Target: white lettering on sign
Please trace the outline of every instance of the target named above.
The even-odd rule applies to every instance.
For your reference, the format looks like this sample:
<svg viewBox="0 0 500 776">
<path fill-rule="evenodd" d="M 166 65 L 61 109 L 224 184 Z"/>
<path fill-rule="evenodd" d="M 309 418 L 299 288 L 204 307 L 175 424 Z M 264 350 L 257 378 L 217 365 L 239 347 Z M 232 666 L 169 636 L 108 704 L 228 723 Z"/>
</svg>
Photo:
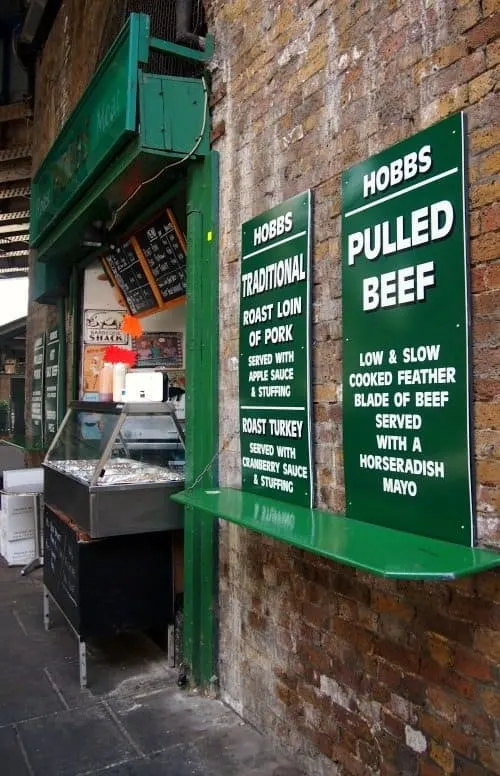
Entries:
<svg viewBox="0 0 500 776">
<path fill-rule="evenodd" d="M 414 498 L 417 494 L 418 490 L 416 483 L 412 480 L 406 480 L 383 477 L 383 491 L 399 495 L 408 495 Z"/>
<path fill-rule="evenodd" d="M 377 169 L 363 176 L 363 193 L 364 199 L 379 192 L 384 191 L 389 187 L 398 185 L 404 181 L 412 179 L 418 175 L 427 173 L 432 168 L 432 150 L 430 145 L 423 145 L 417 153 L 413 151 L 400 158 L 394 160 L 388 165 L 383 165 Z"/>
<path fill-rule="evenodd" d="M 259 226 L 254 228 L 253 233 L 253 244 L 256 246 L 267 242 L 275 238 L 291 231 L 293 227 L 293 213 L 290 211 L 283 215 L 264 223 Z"/>
<path fill-rule="evenodd" d="M 301 438 L 302 436 L 304 421 L 284 419 L 274 419 L 268 419 L 270 434 L 274 436 L 296 438 Z"/>
<path fill-rule="evenodd" d="M 304 255 L 301 253 L 296 255 L 283 259 L 250 272 L 243 274 L 241 280 L 243 289 L 243 297 L 248 297 L 298 282 L 305 281 L 307 277 L 304 259 Z"/>
<path fill-rule="evenodd" d="M 278 351 L 280 352 L 275 352 L 274 356 L 276 364 L 293 363 L 294 361 L 294 351 Z"/>
<path fill-rule="evenodd" d="M 408 250 L 409 248 L 422 245 L 443 239 L 451 232 L 454 222 L 454 212 L 452 204 L 447 200 L 443 200 L 413 211 L 409 216 L 401 215 L 397 217 L 394 223 L 386 221 L 353 233 L 348 236 L 348 266 L 353 266 L 358 256 L 363 256 L 370 261 L 376 260 L 381 256 L 385 256 Z"/>
<path fill-rule="evenodd" d="M 364 366 L 369 367 L 374 365 L 379 366 L 383 363 L 383 351 L 378 351 L 374 352 L 361 353 L 359 359 L 360 366 Z"/>
<path fill-rule="evenodd" d="M 407 451 L 407 438 L 399 435 L 391 435 L 377 434 L 377 447 L 382 450 L 403 451 Z"/>
<path fill-rule="evenodd" d="M 389 393 L 367 393 L 369 394 L 354 393 L 354 406 L 358 408 L 377 407 L 389 407 Z"/>
<path fill-rule="evenodd" d="M 448 403 L 449 397 L 449 391 L 425 391 L 421 392 L 417 391 L 415 394 L 415 405 L 418 407 L 425 407 L 430 408 L 443 407 Z"/>
<path fill-rule="evenodd" d="M 409 385 L 432 384 L 455 383 L 456 368 L 452 367 L 437 367 L 435 368 L 422 368 L 410 370 L 398 370 L 397 375 L 397 380 L 399 385 L 405 384 Z"/>
<path fill-rule="evenodd" d="M 267 420 L 264 418 L 242 418 L 242 429 L 244 433 L 262 435 L 266 434 L 266 428 Z"/>
<path fill-rule="evenodd" d="M 427 289 L 435 287 L 435 267 L 434 260 L 394 271 L 390 271 L 378 276 L 363 279 L 363 311 L 373 311 L 380 308 L 386 308 L 426 300 Z"/>
<path fill-rule="evenodd" d="M 253 325 L 257 323 L 265 323 L 271 320 L 274 303 L 269 303 L 271 304 L 263 305 L 258 307 L 243 311 L 243 319 L 242 324 L 245 326 Z"/>
<path fill-rule="evenodd" d="M 445 469 L 444 462 L 421 459 L 412 459 L 385 455 L 367 454 L 360 453 L 359 460 L 360 464 L 360 468 L 365 468 L 370 470 L 387 471 L 396 473 L 416 475 L 433 478 L 444 478 L 445 474 Z"/>
<path fill-rule="evenodd" d="M 248 366 L 252 367 L 272 364 L 273 357 L 272 354 L 260 354 L 256 355 L 248 356 Z"/>
<path fill-rule="evenodd" d="M 288 324 L 286 325 L 281 325 L 266 329 L 264 333 L 264 340 L 265 344 L 279 344 L 293 341 L 293 324 Z"/>
<path fill-rule="evenodd" d="M 291 385 L 273 385 L 271 386 L 259 386 L 258 391 L 258 398 L 290 398 L 291 394 Z"/>
<path fill-rule="evenodd" d="M 376 428 L 402 429 L 413 430 L 419 430 L 422 426 L 422 419 L 420 415 L 413 414 L 383 413 L 377 413 L 375 416 L 375 422 Z"/>
</svg>

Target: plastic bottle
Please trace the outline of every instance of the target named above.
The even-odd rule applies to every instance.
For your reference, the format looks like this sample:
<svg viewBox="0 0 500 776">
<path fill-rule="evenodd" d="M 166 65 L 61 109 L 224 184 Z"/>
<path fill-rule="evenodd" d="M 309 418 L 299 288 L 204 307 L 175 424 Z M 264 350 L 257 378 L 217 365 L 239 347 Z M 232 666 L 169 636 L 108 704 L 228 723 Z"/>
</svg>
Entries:
<svg viewBox="0 0 500 776">
<path fill-rule="evenodd" d="M 123 401 L 123 394 L 125 387 L 125 378 L 127 370 L 127 366 L 123 363 L 114 363 L 113 370 L 113 402 L 119 402 Z"/>
<path fill-rule="evenodd" d="M 113 401 L 113 364 L 108 362 L 104 362 L 102 370 L 99 377 L 99 400 L 104 402 Z"/>
</svg>

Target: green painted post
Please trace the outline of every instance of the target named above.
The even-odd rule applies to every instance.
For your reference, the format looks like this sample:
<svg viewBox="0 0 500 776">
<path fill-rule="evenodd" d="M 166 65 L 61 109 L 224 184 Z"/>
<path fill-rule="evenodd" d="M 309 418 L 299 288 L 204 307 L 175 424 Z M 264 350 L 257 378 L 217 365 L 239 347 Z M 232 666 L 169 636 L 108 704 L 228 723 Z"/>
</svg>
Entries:
<svg viewBox="0 0 500 776">
<path fill-rule="evenodd" d="M 218 483 L 217 459 L 209 466 L 217 451 L 218 443 L 218 252 L 217 248 L 218 158 L 214 151 L 203 160 L 189 166 L 187 191 L 187 298 L 188 302 L 186 336 L 186 488 L 191 487 L 208 465 L 207 470 L 196 484 L 209 489 Z M 217 519 L 192 508 L 185 508 L 184 604 L 184 658 L 189 666 L 194 683 L 203 686 L 209 683 L 215 671 L 216 651 L 217 557 Z"/>
</svg>

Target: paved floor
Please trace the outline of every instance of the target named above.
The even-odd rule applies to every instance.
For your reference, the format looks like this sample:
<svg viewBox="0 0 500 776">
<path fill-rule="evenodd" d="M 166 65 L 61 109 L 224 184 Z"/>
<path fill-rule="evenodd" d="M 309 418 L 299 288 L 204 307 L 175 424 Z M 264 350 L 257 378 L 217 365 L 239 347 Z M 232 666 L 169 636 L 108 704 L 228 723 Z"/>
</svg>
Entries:
<svg viewBox="0 0 500 776">
<path fill-rule="evenodd" d="M 76 640 L 60 616 L 54 616 L 54 627 L 47 633 L 43 630 L 41 570 L 26 578 L 21 577 L 18 568 L 7 568 L 0 559 L 0 772 L 2 776 L 223 776 L 300 776 L 296 769 L 274 753 L 267 741 L 221 703 L 177 688 L 177 672 L 167 667 L 164 655 L 149 642 L 139 637 L 117 640 L 93 647 L 89 656 L 89 689 L 79 689 Z"/>
</svg>

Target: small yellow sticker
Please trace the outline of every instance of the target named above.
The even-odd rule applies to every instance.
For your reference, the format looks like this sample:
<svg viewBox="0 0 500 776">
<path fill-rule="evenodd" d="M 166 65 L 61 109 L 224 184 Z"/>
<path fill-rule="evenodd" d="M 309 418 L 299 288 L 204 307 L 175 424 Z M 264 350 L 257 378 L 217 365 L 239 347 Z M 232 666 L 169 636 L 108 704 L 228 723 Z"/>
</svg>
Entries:
<svg viewBox="0 0 500 776">
<path fill-rule="evenodd" d="M 207 241 L 211 242 L 213 238 L 213 234 L 212 231 L 208 231 L 207 236 Z"/>
</svg>

